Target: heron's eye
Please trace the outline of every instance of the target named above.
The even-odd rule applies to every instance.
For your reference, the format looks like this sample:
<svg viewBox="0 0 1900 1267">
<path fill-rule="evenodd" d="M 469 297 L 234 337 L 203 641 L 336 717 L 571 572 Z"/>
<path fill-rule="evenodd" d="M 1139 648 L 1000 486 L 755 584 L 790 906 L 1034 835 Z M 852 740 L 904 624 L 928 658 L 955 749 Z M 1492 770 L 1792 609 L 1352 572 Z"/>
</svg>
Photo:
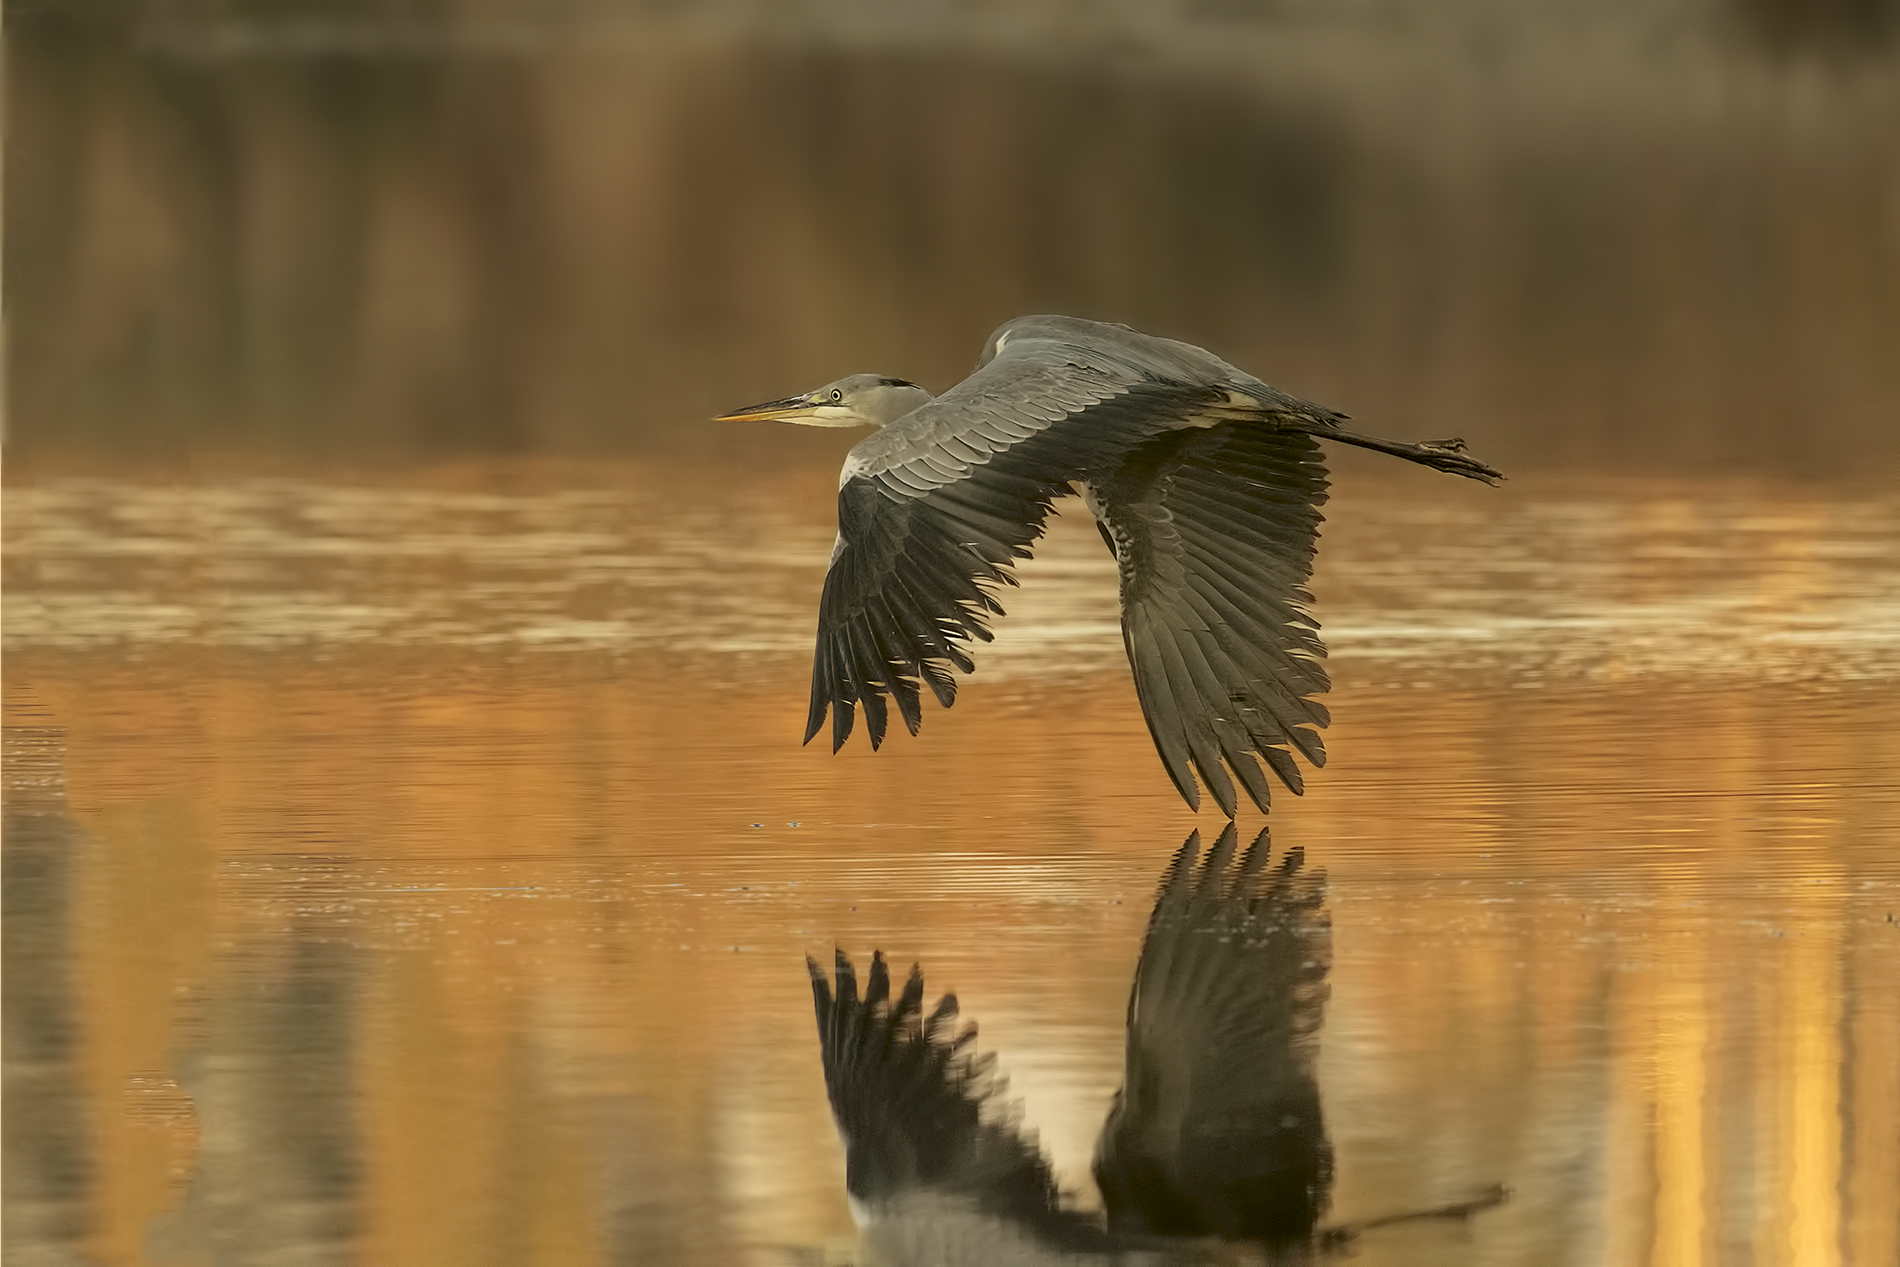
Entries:
<svg viewBox="0 0 1900 1267">
<path fill-rule="evenodd" d="M 843 397 L 842 390 L 833 388 L 829 394 L 831 402 L 841 402 Z"/>
</svg>

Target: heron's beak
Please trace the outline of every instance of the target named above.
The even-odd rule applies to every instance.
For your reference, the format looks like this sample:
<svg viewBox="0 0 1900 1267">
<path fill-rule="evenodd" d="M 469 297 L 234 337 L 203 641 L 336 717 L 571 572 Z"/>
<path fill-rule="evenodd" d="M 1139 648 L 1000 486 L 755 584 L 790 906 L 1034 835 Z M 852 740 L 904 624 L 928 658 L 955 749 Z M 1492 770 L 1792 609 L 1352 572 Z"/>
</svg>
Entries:
<svg viewBox="0 0 1900 1267">
<path fill-rule="evenodd" d="M 810 419 L 816 406 L 810 395 L 801 395 L 745 407 L 714 418 L 714 421 L 752 422 L 757 421 L 792 421 Z"/>
</svg>

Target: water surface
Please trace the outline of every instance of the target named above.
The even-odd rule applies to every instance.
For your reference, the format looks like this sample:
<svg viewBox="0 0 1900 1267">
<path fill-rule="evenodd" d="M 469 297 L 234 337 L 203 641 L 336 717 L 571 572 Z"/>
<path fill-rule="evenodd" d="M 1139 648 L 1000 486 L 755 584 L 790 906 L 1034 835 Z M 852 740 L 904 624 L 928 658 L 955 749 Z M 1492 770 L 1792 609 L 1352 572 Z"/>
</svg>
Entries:
<svg viewBox="0 0 1900 1267">
<path fill-rule="evenodd" d="M 877 753 L 799 748 L 815 591 L 830 547 L 830 477 L 821 471 L 709 484 L 682 510 L 688 471 L 650 463 L 567 471 L 499 461 L 371 479 L 42 480 L 7 494 L 9 1254 L 86 1252 L 99 1262 L 840 1262 L 855 1254 L 801 956 L 880 949 L 960 997 L 1078 1203 L 1092 1203 L 1088 1156 L 1120 1070 L 1125 995 L 1156 879 L 1197 819 L 1174 796 L 1148 743 L 1120 655 L 1110 563 L 1084 519 L 1062 519 L 956 707 Z M 1334 964 L 1317 1069 L 1339 1170 L 1331 1218 L 1352 1221 L 1510 1186 L 1512 1199 L 1463 1225 L 1411 1224 L 1368 1233 L 1357 1249 L 1366 1263 L 1893 1263 L 1900 1169 L 1900 641 L 1900 503 L 1882 489 L 1683 481 L 1514 482 L 1499 490 L 1346 473 L 1331 506 L 1316 587 L 1334 670 L 1332 764 L 1273 807 L 1274 840 L 1328 875 Z"/>
</svg>

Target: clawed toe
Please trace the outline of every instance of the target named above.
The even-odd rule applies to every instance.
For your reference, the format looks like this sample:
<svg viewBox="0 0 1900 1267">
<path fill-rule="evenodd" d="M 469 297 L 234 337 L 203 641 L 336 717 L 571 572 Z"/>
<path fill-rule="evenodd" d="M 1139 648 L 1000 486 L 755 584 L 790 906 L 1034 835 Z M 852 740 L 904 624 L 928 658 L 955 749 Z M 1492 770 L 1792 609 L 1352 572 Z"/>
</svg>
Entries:
<svg viewBox="0 0 1900 1267">
<path fill-rule="evenodd" d="M 1502 474 L 1481 461 L 1469 455 L 1467 446 L 1463 438 L 1453 438 L 1421 443 L 1416 446 L 1421 460 L 1439 470 L 1461 475 L 1494 485 L 1504 478 Z"/>
</svg>

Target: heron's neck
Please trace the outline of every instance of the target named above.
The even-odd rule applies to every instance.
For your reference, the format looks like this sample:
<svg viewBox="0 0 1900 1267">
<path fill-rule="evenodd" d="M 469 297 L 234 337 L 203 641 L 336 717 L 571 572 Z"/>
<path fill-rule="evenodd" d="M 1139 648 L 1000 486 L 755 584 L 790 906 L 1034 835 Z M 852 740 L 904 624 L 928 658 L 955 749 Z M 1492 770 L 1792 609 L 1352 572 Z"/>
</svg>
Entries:
<svg viewBox="0 0 1900 1267">
<path fill-rule="evenodd" d="M 882 428 L 934 399 L 931 393 L 913 385 L 879 387 L 856 403 L 856 412 L 863 421 L 874 427 Z"/>
</svg>

